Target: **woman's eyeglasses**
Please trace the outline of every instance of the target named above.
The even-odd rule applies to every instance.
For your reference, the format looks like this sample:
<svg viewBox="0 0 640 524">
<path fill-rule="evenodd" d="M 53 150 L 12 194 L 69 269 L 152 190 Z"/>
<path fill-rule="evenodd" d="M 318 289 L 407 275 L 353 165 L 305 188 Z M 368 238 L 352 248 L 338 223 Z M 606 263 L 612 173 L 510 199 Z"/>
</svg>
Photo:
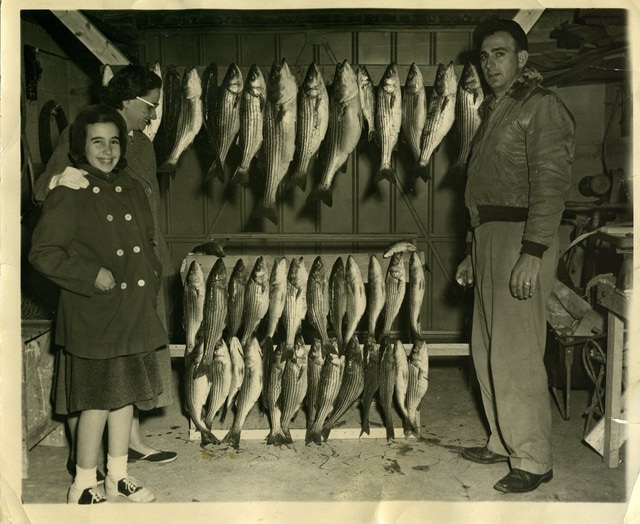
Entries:
<svg viewBox="0 0 640 524">
<path fill-rule="evenodd" d="M 159 105 L 158 103 L 154 104 L 138 96 L 135 98 L 143 102 L 147 105 L 151 107 L 155 110 L 157 109 Z"/>
</svg>

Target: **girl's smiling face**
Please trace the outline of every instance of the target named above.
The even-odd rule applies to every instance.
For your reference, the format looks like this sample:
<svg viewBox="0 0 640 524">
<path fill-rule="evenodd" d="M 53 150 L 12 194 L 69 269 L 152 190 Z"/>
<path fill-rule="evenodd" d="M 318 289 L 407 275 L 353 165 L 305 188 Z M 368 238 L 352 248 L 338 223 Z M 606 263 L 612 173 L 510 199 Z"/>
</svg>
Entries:
<svg viewBox="0 0 640 524">
<path fill-rule="evenodd" d="M 121 155 L 120 142 L 118 128 L 114 122 L 105 122 L 103 123 L 97 123 L 87 124 L 86 135 L 85 155 L 88 163 L 94 167 L 105 173 L 109 173 L 116 167 Z"/>
</svg>

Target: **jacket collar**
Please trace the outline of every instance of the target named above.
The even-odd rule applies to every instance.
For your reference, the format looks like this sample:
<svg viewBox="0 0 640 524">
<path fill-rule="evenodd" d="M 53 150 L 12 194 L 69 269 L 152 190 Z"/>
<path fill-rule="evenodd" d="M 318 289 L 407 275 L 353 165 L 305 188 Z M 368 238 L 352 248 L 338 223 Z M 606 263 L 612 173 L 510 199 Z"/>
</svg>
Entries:
<svg viewBox="0 0 640 524">
<path fill-rule="evenodd" d="M 100 180 L 110 183 L 115 183 L 116 181 L 124 188 L 133 188 L 131 179 L 127 176 L 123 176 L 126 170 L 115 170 L 110 173 L 105 173 L 87 163 L 81 163 L 76 166 L 77 167 L 84 170 Z"/>
<path fill-rule="evenodd" d="M 510 97 L 516 100 L 520 101 L 524 99 L 542 82 L 543 78 L 541 74 L 535 69 L 529 66 L 525 66 L 518 77 L 509 88 L 503 97 Z M 492 94 L 485 99 L 486 105 L 489 105 L 496 100 L 495 95 Z"/>
</svg>

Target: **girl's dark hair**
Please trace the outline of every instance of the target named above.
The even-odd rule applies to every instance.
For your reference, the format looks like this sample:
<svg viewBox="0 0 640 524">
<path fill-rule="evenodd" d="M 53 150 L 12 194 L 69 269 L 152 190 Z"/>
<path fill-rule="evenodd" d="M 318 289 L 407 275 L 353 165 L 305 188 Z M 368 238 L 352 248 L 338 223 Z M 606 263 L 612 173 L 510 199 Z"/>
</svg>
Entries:
<svg viewBox="0 0 640 524">
<path fill-rule="evenodd" d="M 125 158 L 128 132 L 126 123 L 124 119 L 117 110 L 111 107 L 103 104 L 98 104 L 87 107 L 78 114 L 70 128 L 70 151 L 69 156 L 74 165 L 87 164 L 86 153 L 87 127 L 89 124 L 102 123 L 113 123 L 117 126 L 118 130 L 120 145 L 120 158 L 114 170 L 123 169 L 126 165 L 126 160 Z"/>
<path fill-rule="evenodd" d="M 137 96 L 144 97 L 150 93 L 153 89 L 161 88 L 162 84 L 161 78 L 153 71 L 146 66 L 134 65 L 127 65 L 116 72 L 109 82 L 108 86 L 101 88 L 100 98 L 103 103 L 120 110 L 123 109 L 123 101 L 135 99 Z"/>
</svg>

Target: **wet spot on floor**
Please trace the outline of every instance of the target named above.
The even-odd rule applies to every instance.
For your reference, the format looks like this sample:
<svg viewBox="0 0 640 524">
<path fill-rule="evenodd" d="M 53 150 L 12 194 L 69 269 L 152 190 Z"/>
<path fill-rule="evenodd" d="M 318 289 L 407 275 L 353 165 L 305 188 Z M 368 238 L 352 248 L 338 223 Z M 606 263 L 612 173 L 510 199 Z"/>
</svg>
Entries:
<svg viewBox="0 0 640 524">
<path fill-rule="evenodd" d="M 435 445 L 439 445 L 441 442 L 442 441 L 438 438 L 433 438 L 421 437 L 420 441 L 428 444 Z"/>
<path fill-rule="evenodd" d="M 404 456 L 406 455 L 413 450 L 413 447 L 408 445 L 401 445 L 399 449 L 398 450 L 398 455 L 400 456 Z"/>
<path fill-rule="evenodd" d="M 180 429 L 181 426 L 175 425 L 174 425 L 169 428 L 171 429 Z"/>
<path fill-rule="evenodd" d="M 394 459 L 387 459 L 388 464 L 384 466 L 385 471 L 387 471 L 387 473 L 398 473 L 402 475 L 404 475 L 398 462 Z"/>
<path fill-rule="evenodd" d="M 426 472 L 430 470 L 431 466 L 427 465 L 416 465 L 418 466 L 413 466 L 412 469 L 419 471 L 424 471 Z"/>
</svg>

